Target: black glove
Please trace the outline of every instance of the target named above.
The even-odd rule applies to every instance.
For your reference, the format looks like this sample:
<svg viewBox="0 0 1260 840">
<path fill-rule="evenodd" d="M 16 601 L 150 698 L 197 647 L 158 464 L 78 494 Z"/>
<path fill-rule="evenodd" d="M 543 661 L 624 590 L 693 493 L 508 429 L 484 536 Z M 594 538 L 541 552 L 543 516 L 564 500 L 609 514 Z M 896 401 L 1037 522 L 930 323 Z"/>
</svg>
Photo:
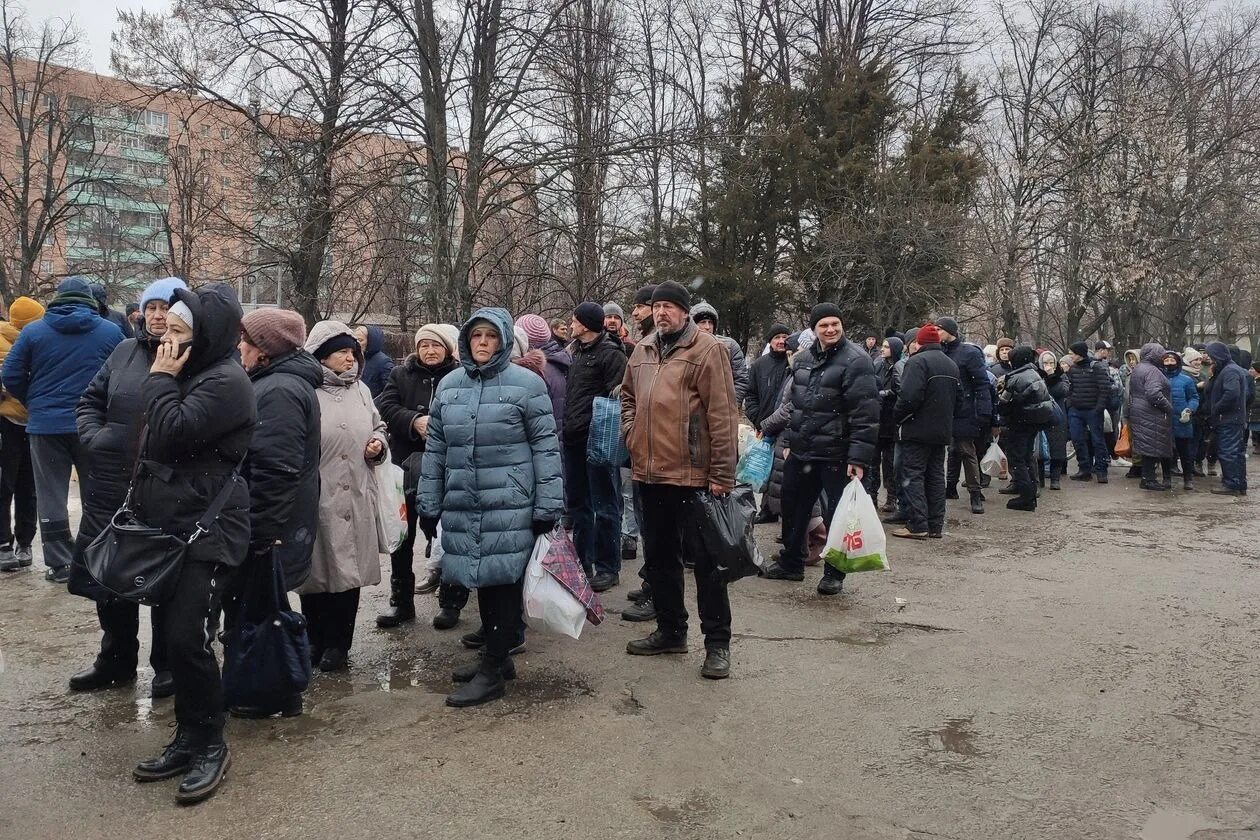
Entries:
<svg viewBox="0 0 1260 840">
<path fill-rule="evenodd" d="M 431 541 L 436 538 L 439 519 L 435 518 L 420 516 L 417 520 L 419 528 L 429 541 Z"/>
<path fill-rule="evenodd" d="M 549 534 L 553 531 L 556 525 L 556 520 L 534 520 L 531 527 L 532 531 L 535 536 L 541 536 Z"/>
</svg>

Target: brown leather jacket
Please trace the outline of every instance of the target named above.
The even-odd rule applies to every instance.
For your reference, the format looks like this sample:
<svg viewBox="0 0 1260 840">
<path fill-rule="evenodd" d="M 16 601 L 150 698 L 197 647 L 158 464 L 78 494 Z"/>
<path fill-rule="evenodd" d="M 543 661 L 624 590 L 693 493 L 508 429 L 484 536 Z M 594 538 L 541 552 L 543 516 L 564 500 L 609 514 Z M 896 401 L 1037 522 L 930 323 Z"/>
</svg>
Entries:
<svg viewBox="0 0 1260 840">
<path fill-rule="evenodd" d="M 691 487 L 707 487 L 710 482 L 733 487 L 737 455 L 738 412 L 727 346 L 689 323 L 681 336 L 662 360 L 659 349 L 660 333 L 654 332 L 638 342 L 628 362 L 622 386 L 621 407 L 622 431 L 629 448 L 634 479 L 641 482 Z"/>
</svg>

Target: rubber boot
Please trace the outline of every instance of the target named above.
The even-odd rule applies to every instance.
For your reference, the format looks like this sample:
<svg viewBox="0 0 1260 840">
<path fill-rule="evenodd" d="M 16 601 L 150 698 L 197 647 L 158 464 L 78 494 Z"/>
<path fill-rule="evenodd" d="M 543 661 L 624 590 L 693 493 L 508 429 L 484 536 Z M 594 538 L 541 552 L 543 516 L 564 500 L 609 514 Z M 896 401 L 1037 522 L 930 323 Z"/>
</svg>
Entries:
<svg viewBox="0 0 1260 840">
<path fill-rule="evenodd" d="M 980 490 L 969 490 L 970 502 L 970 509 L 973 514 L 984 514 L 984 509 L 983 496 Z"/>
<path fill-rule="evenodd" d="M 405 622 L 413 622 L 416 616 L 414 594 L 414 583 L 404 584 L 391 577 L 391 588 L 390 607 L 377 616 L 376 623 L 379 628 L 393 628 Z"/>
</svg>

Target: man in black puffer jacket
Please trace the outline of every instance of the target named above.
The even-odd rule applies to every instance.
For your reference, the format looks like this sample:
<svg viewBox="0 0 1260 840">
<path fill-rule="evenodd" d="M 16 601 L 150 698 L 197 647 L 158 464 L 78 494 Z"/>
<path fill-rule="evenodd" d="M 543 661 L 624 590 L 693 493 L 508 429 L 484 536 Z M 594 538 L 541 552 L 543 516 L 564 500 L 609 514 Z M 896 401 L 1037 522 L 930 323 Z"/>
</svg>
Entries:
<svg viewBox="0 0 1260 840">
<path fill-rule="evenodd" d="M 273 556 L 282 569 L 286 590 L 294 590 L 308 578 L 317 522 L 319 494 L 320 410 L 315 390 L 322 381 L 322 366 L 303 348 L 306 338 L 305 322 L 297 312 L 266 307 L 249 312 L 242 320 L 239 350 L 242 363 L 252 382 L 257 410 L 257 421 L 242 474 L 248 480 L 250 492 L 250 557 L 225 602 L 229 625 L 242 618 L 237 614 L 240 596 L 256 588 L 268 586 Z M 287 717 L 302 713 L 302 696 L 276 697 L 274 707 L 235 706 L 229 710 L 234 717 L 260 718 L 279 713 Z"/>
<path fill-rule="evenodd" d="M 947 447 L 953 442 L 953 424 L 960 388 L 958 367 L 941 350 L 939 330 L 932 324 L 926 324 L 917 332 L 914 342 L 918 349 L 909 357 L 901 374 L 900 389 L 892 413 L 892 421 L 898 428 L 901 458 L 900 475 L 907 503 L 906 527 L 891 532 L 893 536 L 912 539 L 942 538 L 945 513 L 945 483 L 944 464 Z"/>
<path fill-rule="evenodd" d="M 957 498 L 956 486 L 960 472 L 965 472 L 966 484 L 969 492 L 971 513 L 984 513 L 978 454 L 976 448 L 977 438 L 988 434 L 992 424 L 992 391 L 982 349 L 962 342 L 960 327 L 953 317 L 941 317 L 935 323 L 941 334 L 942 349 L 958 368 L 961 386 L 961 392 L 955 408 L 953 432 L 954 439 L 950 449 L 947 482 L 947 498 Z"/>
<path fill-rule="evenodd" d="M 1054 407 L 1045 382 L 1045 374 L 1036 367 L 1036 352 L 1032 347 L 1021 345 L 1011 350 L 1009 357 L 1013 369 L 1003 377 L 998 403 L 998 414 L 1003 430 L 1002 440 L 1016 494 L 1006 505 L 1009 510 L 1036 511 L 1038 484 L 1033 474 L 1034 448 L 1039 432 L 1053 421 Z"/>
<path fill-rule="evenodd" d="M 1103 413 L 1110 399 L 1110 376 L 1105 362 L 1100 362 L 1090 355 L 1086 342 L 1079 341 L 1069 346 L 1074 361 L 1067 373 L 1069 392 L 1067 399 L 1069 429 L 1078 464 L 1078 472 L 1070 477 L 1073 481 L 1089 481 L 1095 479 L 1100 483 L 1107 483 L 1110 459 L 1103 430 Z M 1090 457 L 1091 447 L 1093 452 L 1092 467 Z"/>
<path fill-rule="evenodd" d="M 788 389 L 793 408 L 786 434 L 789 453 L 784 466 L 783 493 L 783 548 L 777 560 L 766 567 L 763 575 L 769 579 L 803 581 L 804 554 L 811 511 L 820 494 L 826 497 L 824 520 L 830 523 L 849 478 L 862 479 L 866 470 L 874 468 L 880 415 L 880 404 L 873 363 L 862 347 L 845 339 L 838 306 L 822 302 L 811 309 L 810 320 L 816 341 L 793 360 Z M 844 574 L 827 565 L 818 587 L 819 594 L 832 595 L 841 592 Z"/>
</svg>

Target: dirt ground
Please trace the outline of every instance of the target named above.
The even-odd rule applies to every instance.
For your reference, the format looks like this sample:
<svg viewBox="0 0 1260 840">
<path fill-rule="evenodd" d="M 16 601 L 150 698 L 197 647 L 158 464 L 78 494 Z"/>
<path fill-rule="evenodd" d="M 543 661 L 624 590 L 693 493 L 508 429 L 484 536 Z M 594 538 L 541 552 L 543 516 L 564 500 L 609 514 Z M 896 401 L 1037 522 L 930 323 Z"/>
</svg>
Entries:
<svg viewBox="0 0 1260 840">
<path fill-rule="evenodd" d="M 978 517 L 951 501 L 945 541 L 891 545 L 892 571 L 851 576 L 842 597 L 816 596 L 816 567 L 802 585 L 751 579 L 733 585 L 733 678 L 720 683 L 701 680 L 697 621 L 687 657 L 630 658 L 623 645 L 646 629 L 614 618 L 575 640 L 532 632 L 506 701 L 463 712 L 444 707 L 451 667 L 470 659 L 457 637 L 477 625 L 472 604 L 455 632 L 429 627 L 436 599 L 420 597 L 421 621 L 402 630 L 379 631 L 372 620 L 386 598 L 382 587 L 365 594 L 350 671 L 316 676 L 303 717 L 229 723 L 234 768 L 216 798 L 188 810 L 172 804 L 176 782 L 138 785 L 129 776 L 134 763 L 161 750 L 173 727 L 171 700 L 149 700 L 147 662 L 135 686 L 90 694 L 68 694 L 66 677 L 91 661 L 99 639 L 93 607 L 30 571 L 0 576 L 0 838 L 242 837 L 249 838 L 736 838 L 1140 838 L 1144 840 L 1237 840 L 1260 837 L 1260 650 L 1255 499 L 1141 492 L 1131 480 L 1047 492 L 1036 515 L 1007 512 L 990 489 L 990 512 Z M 634 581 L 635 562 L 604 601 L 614 613 Z M 775 526 L 759 527 L 764 551 L 774 550 Z"/>
</svg>

